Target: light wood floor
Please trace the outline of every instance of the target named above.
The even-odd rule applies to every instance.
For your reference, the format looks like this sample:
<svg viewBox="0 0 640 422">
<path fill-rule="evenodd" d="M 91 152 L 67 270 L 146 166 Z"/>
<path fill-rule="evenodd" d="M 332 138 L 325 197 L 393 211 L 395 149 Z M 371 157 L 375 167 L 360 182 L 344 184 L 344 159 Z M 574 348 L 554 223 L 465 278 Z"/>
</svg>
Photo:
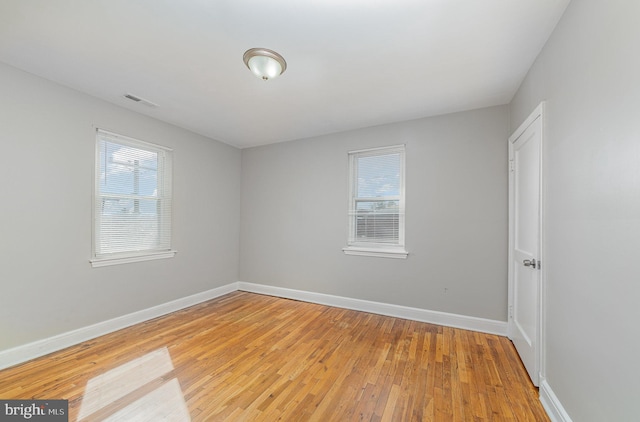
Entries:
<svg viewBox="0 0 640 422">
<path fill-rule="evenodd" d="M 277 421 L 481 421 L 486 420 L 549 421 L 510 341 L 506 338 L 401 319 L 242 292 L 235 292 L 217 299 L 104 336 L 0 372 L 0 399 L 69 399 L 70 420 L 149 421 L 167 420 L 182 421 Z"/>
</svg>

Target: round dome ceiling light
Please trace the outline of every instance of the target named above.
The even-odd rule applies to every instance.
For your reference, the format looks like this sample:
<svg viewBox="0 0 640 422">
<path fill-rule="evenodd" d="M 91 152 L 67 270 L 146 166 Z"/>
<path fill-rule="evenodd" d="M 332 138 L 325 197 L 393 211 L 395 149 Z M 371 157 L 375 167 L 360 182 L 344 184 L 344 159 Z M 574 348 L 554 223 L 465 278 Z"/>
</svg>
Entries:
<svg viewBox="0 0 640 422">
<path fill-rule="evenodd" d="M 275 78 L 282 74 L 286 69 L 287 65 L 283 57 L 275 51 L 264 48 L 251 48 L 244 53 L 243 60 L 246 65 L 252 72 L 257 77 L 264 80 L 267 80 Z"/>
</svg>

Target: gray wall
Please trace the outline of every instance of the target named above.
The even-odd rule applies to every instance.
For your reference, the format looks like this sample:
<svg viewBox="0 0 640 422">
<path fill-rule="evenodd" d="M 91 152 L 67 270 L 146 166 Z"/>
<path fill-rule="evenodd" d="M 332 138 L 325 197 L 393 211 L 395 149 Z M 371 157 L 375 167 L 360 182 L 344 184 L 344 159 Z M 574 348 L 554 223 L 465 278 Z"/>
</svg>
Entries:
<svg viewBox="0 0 640 422">
<path fill-rule="evenodd" d="M 515 129 L 542 99 L 547 99 L 548 124 L 546 135 L 546 187 L 547 191 L 546 228 L 547 325 L 546 375 L 550 386 L 574 421 L 628 421 L 638 419 L 640 332 L 640 271 L 637 264 L 640 245 L 640 56 L 638 52 L 640 39 L 640 1 L 577 0 L 571 3 L 511 104 L 511 128 Z"/>
<path fill-rule="evenodd" d="M 309 139 L 242 150 L 242 213 L 240 281 L 256 283 L 505 321 L 507 302 L 507 159 L 508 113 L 506 106 L 502 106 L 357 130 Z M 344 255 L 341 249 L 347 244 L 348 150 L 406 143 L 406 247 L 410 254 L 407 260 Z"/>
<path fill-rule="evenodd" d="M 79 93 L 0 63 L 0 182 L 2 197 L 0 205 L 0 350 L 45 338 L 237 281 L 238 277 L 240 180 L 240 150 Z M 95 134 L 92 124 L 123 134 L 174 148 L 174 244 L 178 252 L 176 258 L 98 268 L 92 268 L 89 263 L 92 243 L 92 200 L 94 169 Z"/>
</svg>

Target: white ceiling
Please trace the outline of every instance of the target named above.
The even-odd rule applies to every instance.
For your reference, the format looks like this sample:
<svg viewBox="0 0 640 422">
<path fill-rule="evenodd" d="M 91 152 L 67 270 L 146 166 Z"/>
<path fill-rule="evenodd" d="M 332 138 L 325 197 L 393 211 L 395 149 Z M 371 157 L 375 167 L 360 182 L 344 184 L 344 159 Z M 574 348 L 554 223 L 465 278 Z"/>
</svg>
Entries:
<svg viewBox="0 0 640 422">
<path fill-rule="evenodd" d="M 1 0 L 0 5 L 0 61 L 105 100 L 241 148 L 506 103 L 509 102 L 570 0 L 156 0 Z M 280 78 L 264 82 L 253 76 L 241 60 L 244 52 L 253 46 L 274 49 L 284 56 L 289 67 Z M 122 98 L 125 93 L 132 93 L 158 104 L 157 109 Z"/>
</svg>

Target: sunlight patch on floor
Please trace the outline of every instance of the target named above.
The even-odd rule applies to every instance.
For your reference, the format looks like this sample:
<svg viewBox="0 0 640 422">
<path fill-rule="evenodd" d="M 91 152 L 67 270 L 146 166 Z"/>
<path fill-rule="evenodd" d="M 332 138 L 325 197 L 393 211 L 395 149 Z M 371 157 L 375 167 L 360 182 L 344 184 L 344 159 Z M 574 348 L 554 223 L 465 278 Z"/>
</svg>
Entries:
<svg viewBox="0 0 640 422">
<path fill-rule="evenodd" d="M 86 387 L 78 418 L 81 420 L 110 405 L 165 375 L 174 369 L 168 349 L 163 347 L 108 371 L 89 380 Z M 104 420 L 113 421 L 147 421 L 155 420 L 178 421 L 190 421 L 189 413 L 178 380 L 174 378 L 155 389 L 141 398 L 116 411 Z"/>
<path fill-rule="evenodd" d="M 186 422 L 191 421 L 189 411 L 183 398 L 183 394 L 178 380 L 175 378 L 140 399 L 104 419 L 103 422 L 118 422 L 125 421 L 148 422 L 164 421 L 173 422 Z"/>
</svg>

